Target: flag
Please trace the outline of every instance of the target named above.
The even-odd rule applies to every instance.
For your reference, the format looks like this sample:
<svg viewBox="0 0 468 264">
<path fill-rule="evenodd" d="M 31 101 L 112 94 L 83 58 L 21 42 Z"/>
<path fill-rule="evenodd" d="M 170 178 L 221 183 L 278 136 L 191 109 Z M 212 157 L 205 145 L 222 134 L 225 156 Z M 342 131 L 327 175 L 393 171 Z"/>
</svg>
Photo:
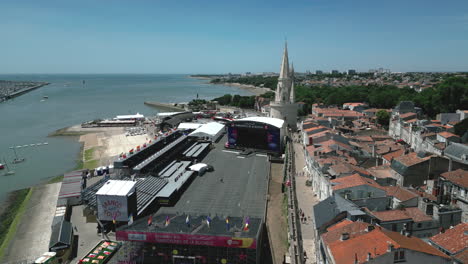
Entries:
<svg viewBox="0 0 468 264">
<path fill-rule="evenodd" d="M 250 230 L 249 229 L 249 225 L 250 221 L 249 217 L 246 217 L 244 228 L 243 230 L 246 231 Z"/>
<path fill-rule="evenodd" d="M 186 219 L 186 223 L 189 228 L 190 226 L 190 222 L 189 215 L 187 215 Z"/>
<path fill-rule="evenodd" d="M 211 219 L 208 215 L 207 218 L 208 219 L 206 219 L 208 227 L 210 227 Z"/>
<path fill-rule="evenodd" d="M 152 224 L 153 217 L 151 214 L 148 219 L 148 226 L 151 226 Z"/>
<path fill-rule="evenodd" d="M 228 217 L 226 217 L 226 225 L 228 232 L 230 228 L 230 225 Z"/>
<path fill-rule="evenodd" d="M 132 225 L 133 223 L 133 219 L 134 221 L 133 216 L 133 214 L 130 214 L 128 221 L 128 225 Z"/>
<path fill-rule="evenodd" d="M 169 216 L 166 216 L 165 224 L 166 228 L 170 223 L 170 220 Z"/>
</svg>

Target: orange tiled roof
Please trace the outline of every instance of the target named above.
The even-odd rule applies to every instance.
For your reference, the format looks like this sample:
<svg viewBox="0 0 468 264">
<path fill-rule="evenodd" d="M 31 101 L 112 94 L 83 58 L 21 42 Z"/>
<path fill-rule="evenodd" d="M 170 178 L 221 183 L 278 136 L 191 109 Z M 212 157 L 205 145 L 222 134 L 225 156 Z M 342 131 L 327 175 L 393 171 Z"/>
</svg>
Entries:
<svg viewBox="0 0 468 264">
<path fill-rule="evenodd" d="M 389 178 L 394 178 L 394 177 L 391 172 L 390 166 L 388 165 L 383 165 L 379 166 L 373 167 L 367 169 L 370 173 L 370 174 L 376 178 L 382 178 L 380 179 Z"/>
<path fill-rule="evenodd" d="M 415 119 L 411 119 L 404 122 L 408 123 L 413 123 L 418 121 L 418 119 L 416 118 Z"/>
<path fill-rule="evenodd" d="M 380 220 L 383 221 L 394 221 L 398 220 L 411 219 L 415 222 L 431 221 L 432 219 L 431 217 L 426 215 L 426 214 L 416 207 L 410 207 L 400 210 L 399 209 L 384 211 L 372 211 L 371 213 Z"/>
<path fill-rule="evenodd" d="M 322 239 L 325 244 L 328 244 L 336 241 L 340 241 L 342 233 L 349 233 L 349 239 L 351 239 L 366 233 L 366 229 L 370 224 L 363 222 L 357 221 L 359 222 L 354 222 L 347 219 L 332 226 L 327 229 L 328 232 L 322 235 Z"/>
<path fill-rule="evenodd" d="M 449 257 L 440 251 L 418 238 L 404 236 L 397 232 L 388 231 L 377 226 L 374 230 L 355 237 L 344 241 L 338 240 L 329 243 L 329 249 L 332 254 L 336 264 L 353 264 L 357 258 L 359 263 L 366 263 L 367 254 L 370 253 L 373 259 L 382 255 L 388 254 L 387 250 L 389 245 L 393 245 L 395 249 L 403 248 L 445 258 L 446 259 L 450 259 Z"/>
<path fill-rule="evenodd" d="M 401 163 L 406 166 L 411 166 L 425 161 L 430 159 L 430 157 L 431 156 L 422 158 L 418 157 L 416 152 L 413 152 L 406 155 L 401 156 L 394 159 L 395 160 L 399 161 Z"/>
<path fill-rule="evenodd" d="M 418 197 L 418 195 L 406 189 L 399 186 L 385 186 L 387 187 L 383 187 L 387 194 L 387 196 L 391 196 L 395 197 L 399 200 L 402 201 L 406 201 L 416 197 Z"/>
<path fill-rule="evenodd" d="M 466 248 L 466 249 L 459 253 L 453 256 L 454 258 L 458 260 L 462 263 L 468 263 L 468 248 Z"/>
<path fill-rule="evenodd" d="M 448 251 L 452 254 L 456 254 L 468 246 L 468 235 L 464 233 L 468 231 L 468 223 L 461 223 L 456 226 L 452 228 L 447 230 L 443 233 L 438 234 L 430 238 L 430 240 L 439 246 Z"/>
<path fill-rule="evenodd" d="M 414 115 L 415 117 L 416 115 L 416 113 L 410 112 L 403 114 L 400 115 L 400 119 L 401 117 L 402 119 L 410 117 Z"/>
<path fill-rule="evenodd" d="M 327 230 L 328 232 L 336 229 L 339 228 L 343 227 L 352 223 L 354 223 L 354 222 L 348 219 L 344 219 L 344 220 L 338 223 L 327 228 Z"/>
<path fill-rule="evenodd" d="M 468 188 L 468 172 L 467 170 L 459 169 L 454 171 L 442 173 L 441 176 L 450 181 L 458 185 L 463 187 Z"/>
<path fill-rule="evenodd" d="M 391 160 L 396 158 L 399 157 L 404 154 L 405 150 L 401 149 L 398 150 L 393 152 L 391 152 L 382 156 L 383 158 L 384 159 L 388 161 L 392 161 Z"/>
<path fill-rule="evenodd" d="M 445 138 L 454 137 L 459 137 L 459 136 L 449 132 L 446 131 L 442 132 L 441 132 L 437 134 Z"/>
<path fill-rule="evenodd" d="M 354 174 L 352 175 L 343 177 L 332 180 L 330 181 L 334 184 L 335 184 L 332 188 L 333 190 L 337 190 L 358 186 L 365 185 L 369 185 L 376 188 L 381 188 L 381 186 L 371 179 L 363 177 L 358 174 Z"/>
</svg>

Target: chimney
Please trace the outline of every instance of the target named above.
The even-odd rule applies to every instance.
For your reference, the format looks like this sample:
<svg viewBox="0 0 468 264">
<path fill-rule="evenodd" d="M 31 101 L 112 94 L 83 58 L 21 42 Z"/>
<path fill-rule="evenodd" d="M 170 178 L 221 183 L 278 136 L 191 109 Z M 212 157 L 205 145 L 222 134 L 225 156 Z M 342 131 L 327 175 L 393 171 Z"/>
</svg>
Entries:
<svg viewBox="0 0 468 264">
<path fill-rule="evenodd" d="M 376 228 L 372 225 L 368 225 L 366 229 L 366 232 L 370 232 Z"/>
<path fill-rule="evenodd" d="M 370 251 L 369 253 L 368 251 L 366 260 L 369 261 L 372 259 Z"/>
<path fill-rule="evenodd" d="M 391 244 L 389 244 L 388 247 L 387 252 L 392 252 L 394 250 L 394 246 Z"/>
<path fill-rule="evenodd" d="M 342 233 L 341 235 L 341 239 L 339 240 L 343 241 L 348 240 L 350 236 L 349 233 Z"/>
</svg>

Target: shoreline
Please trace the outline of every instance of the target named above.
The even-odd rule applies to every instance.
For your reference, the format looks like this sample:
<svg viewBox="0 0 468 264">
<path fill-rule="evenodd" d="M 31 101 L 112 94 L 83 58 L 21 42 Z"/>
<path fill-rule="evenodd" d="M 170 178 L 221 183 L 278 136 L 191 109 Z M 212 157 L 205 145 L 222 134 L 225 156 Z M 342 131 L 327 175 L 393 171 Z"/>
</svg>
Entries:
<svg viewBox="0 0 468 264">
<path fill-rule="evenodd" d="M 185 109 L 178 106 L 177 107 L 175 103 L 163 103 L 151 101 L 145 101 L 144 103 L 145 105 L 159 109 L 162 111 L 185 111 Z"/>
<path fill-rule="evenodd" d="M 229 83 L 226 82 L 222 83 L 211 83 L 209 84 L 217 85 L 221 85 L 225 86 L 236 87 L 242 90 L 248 91 L 252 93 L 256 96 L 259 96 L 267 92 L 272 91 L 270 88 L 254 86 L 255 85 L 250 85 L 238 83 Z"/>
<path fill-rule="evenodd" d="M 270 91 L 275 91 L 271 89 L 266 87 L 261 87 L 252 85 L 237 83 L 222 82 L 218 83 L 213 83 L 210 81 L 216 78 L 212 77 L 194 76 L 187 76 L 190 78 L 202 80 L 209 80 L 208 84 L 215 85 L 220 85 L 232 87 L 236 87 L 242 90 L 251 92 L 253 95 L 258 96 Z"/>
</svg>

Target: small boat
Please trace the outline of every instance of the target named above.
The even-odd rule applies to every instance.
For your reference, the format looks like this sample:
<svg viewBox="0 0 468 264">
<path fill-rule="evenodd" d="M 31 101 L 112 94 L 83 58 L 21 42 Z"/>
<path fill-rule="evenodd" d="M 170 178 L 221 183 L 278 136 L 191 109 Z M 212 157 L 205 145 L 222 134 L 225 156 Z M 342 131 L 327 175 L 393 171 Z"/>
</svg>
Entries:
<svg viewBox="0 0 468 264">
<path fill-rule="evenodd" d="M 5 166 L 7 170 L 5 171 L 3 175 L 5 176 L 12 175 L 16 172 L 13 171 L 10 171 L 8 166 L 4 158 L 4 168 Z"/>
<path fill-rule="evenodd" d="M 50 97 L 46 96 L 43 96 L 43 99 L 48 99 Z"/>
<path fill-rule="evenodd" d="M 44 142 L 43 145 L 48 145 L 48 142 Z"/>
<path fill-rule="evenodd" d="M 0 165 L 0 170 L 3 170 L 5 168 L 5 164 L 4 166 L 1 162 Z"/>
<path fill-rule="evenodd" d="M 14 152 L 15 157 L 13 161 L 11 162 L 14 164 L 20 163 L 25 161 L 25 158 L 22 158 L 18 157 L 16 150 L 14 147 L 10 147 L 10 150 L 11 148 Z"/>
<path fill-rule="evenodd" d="M 25 158 L 16 158 L 11 162 L 14 164 L 20 163 L 25 161 Z"/>
</svg>

